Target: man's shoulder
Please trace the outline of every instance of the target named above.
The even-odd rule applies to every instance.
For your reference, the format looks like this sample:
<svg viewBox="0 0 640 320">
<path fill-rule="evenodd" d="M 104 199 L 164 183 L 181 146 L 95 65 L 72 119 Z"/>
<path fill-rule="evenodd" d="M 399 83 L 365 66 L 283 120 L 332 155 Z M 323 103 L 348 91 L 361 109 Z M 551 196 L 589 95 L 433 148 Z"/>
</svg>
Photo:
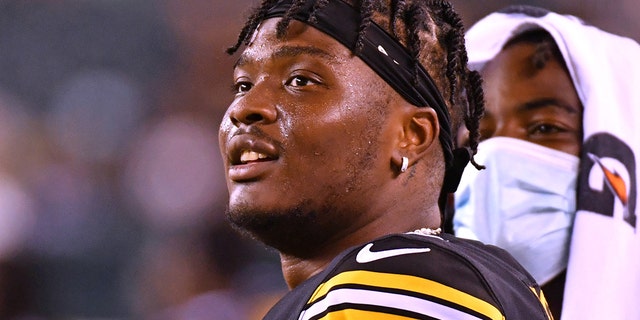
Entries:
<svg viewBox="0 0 640 320">
<path fill-rule="evenodd" d="M 543 311 L 535 294 L 537 287 L 513 260 L 502 258 L 503 251 L 497 248 L 444 235 L 397 234 L 383 237 L 368 243 L 350 249 L 335 259 L 328 268 L 301 287 L 290 293 L 289 302 L 301 309 L 301 320 L 333 312 L 355 313 L 378 312 L 417 318 L 428 316 L 446 319 L 460 319 L 473 315 L 493 319 L 499 319 L 514 312 L 530 312 L 528 319 L 546 319 L 542 316 L 536 317 Z M 516 304 L 510 307 L 505 304 Z M 511 296 L 516 295 L 515 301 Z"/>
<path fill-rule="evenodd" d="M 522 291 L 530 293 L 530 287 L 537 287 L 535 281 L 513 257 L 500 248 L 469 240 L 457 238 L 448 234 L 436 235 L 427 235 L 410 233 L 386 236 L 350 250 L 326 277 L 331 278 L 344 273 L 355 274 L 369 274 L 371 278 L 379 278 L 382 274 L 388 277 L 426 279 L 431 283 L 435 283 L 488 300 L 495 299 L 495 290 Z M 414 290 L 425 290 L 426 284 L 419 285 L 419 281 L 409 281 Z"/>
<path fill-rule="evenodd" d="M 340 263 L 335 263 L 334 272 L 342 272 L 350 269 L 413 274 L 430 278 L 442 276 L 450 279 L 450 273 L 444 271 L 452 269 L 458 271 L 466 270 L 479 276 L 486 272 L 513 273 L 515 277 L 522 278 L 522 283 L 536 282 L 509 253 L 502 249 L 476 241 L 458 238 L 448 234 L 433 234 L 407 233 L 389 235 L 350 249 L 347 253 L 343 254 Z"/>
</svg>

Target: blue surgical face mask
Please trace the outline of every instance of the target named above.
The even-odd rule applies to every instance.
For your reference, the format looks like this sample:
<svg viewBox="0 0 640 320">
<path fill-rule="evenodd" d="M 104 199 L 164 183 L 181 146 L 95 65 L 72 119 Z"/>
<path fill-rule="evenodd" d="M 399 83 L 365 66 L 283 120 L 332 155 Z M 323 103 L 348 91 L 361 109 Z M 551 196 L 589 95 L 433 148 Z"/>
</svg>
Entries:
<svg viewBox="0 0 640 320">
<path fill-rule="evenodd" d="M 487 169 L 480 171 L 469 165 L 465 170 L 455 198 L 454 230 L 459 237 L 474 239 L 501 247 L 513 255 L 532 275 L 540 284 L 544 284 L 566 268 L 571 230 L 576 209 L 576 186 L 579 157 L 518 139 L 499 137 L 495 137 L 480 143 L 475 159 L 479 163 L 485 165 Z"/>
</svg>

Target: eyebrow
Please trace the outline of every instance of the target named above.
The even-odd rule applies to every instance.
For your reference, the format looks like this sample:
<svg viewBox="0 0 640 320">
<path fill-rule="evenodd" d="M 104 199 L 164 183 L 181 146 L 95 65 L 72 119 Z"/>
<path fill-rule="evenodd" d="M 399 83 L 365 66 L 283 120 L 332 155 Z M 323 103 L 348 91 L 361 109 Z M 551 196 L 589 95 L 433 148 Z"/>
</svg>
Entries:
<svg viewBox="0 0 640 320">
<path fill-rule="evenodd" d="M 555 107 L 559 109 L 563 110 L 571 114 L 576 114 L 580 111 L 573 106 L 555 98 L 541 98 L 525 103 L 518 107 L 518 111 L 529 111 L 543 108 L 548 107 Z"/>
<path fill-rule="evenodd" d="M 296 57 L 304 55 L 320 57 L 326 60 L 332 64 L 338 61 L 337 57 L 320 48 L 312 46 L 280 46 L 268 59 L 285 58 L 289 58 Z M 242 66 L 248 63 L 254 59 L 242 54 L 236 62 L 233 67 L 234 69 Z"/>
</svg>

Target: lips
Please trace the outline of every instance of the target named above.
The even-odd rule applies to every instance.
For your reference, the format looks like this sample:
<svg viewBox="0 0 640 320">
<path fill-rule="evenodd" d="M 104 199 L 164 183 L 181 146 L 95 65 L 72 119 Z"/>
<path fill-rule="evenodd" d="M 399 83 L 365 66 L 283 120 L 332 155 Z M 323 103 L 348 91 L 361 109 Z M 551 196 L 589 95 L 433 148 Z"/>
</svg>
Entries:
<svg viewBox="0 0 640 320">
<path fill-rule="evenodd" d="M 266 173 L 273 168 L 273 164 L 279 159 L 279 149 L 275 143 L 268 139 L 250 134 L 241 134 L 231 138 L 228 145 L 228 160 L 230 165 L 228 169 L 229 178 L 234 181 L 255 180 Z"/>
<path fill-rule="evenodd" d="M 241 134 L 233 137 L 228 146 L 228 154 L 231 165 L 240 165 L 258 161 L 278 160 L 278 149 L 275 144 L 266 139 L 257 137 L 249 134 Z"/>
</svg>

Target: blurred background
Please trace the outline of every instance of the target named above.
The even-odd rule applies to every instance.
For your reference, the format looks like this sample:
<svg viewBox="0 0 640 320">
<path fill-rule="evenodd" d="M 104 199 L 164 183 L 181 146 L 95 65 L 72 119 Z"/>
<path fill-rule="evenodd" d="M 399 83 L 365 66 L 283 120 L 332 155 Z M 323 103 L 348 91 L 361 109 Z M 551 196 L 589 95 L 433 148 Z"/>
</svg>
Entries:
<svg viewBox="0 0 640 320">
<path fill-rule="evenodd" d="M 231 231 L 224 220 L 226 193 L 217 142 L 217 126 L 231 96 L 231 66 L 235 59 L 222 53 L 233 41 L 253 1 L 243 0 L 0 0 L 0 319 L 210 319 L 260 319 L 265 310 L 285 291 L 276 253 Z M 559 1 L 453 0 L 468 27 L 487 13 L 511 4 L 531 4 L 578 16 L 604 30 L 640 40 L 640 5 L 637 0 L 567 0 Z"/>
</svg>

